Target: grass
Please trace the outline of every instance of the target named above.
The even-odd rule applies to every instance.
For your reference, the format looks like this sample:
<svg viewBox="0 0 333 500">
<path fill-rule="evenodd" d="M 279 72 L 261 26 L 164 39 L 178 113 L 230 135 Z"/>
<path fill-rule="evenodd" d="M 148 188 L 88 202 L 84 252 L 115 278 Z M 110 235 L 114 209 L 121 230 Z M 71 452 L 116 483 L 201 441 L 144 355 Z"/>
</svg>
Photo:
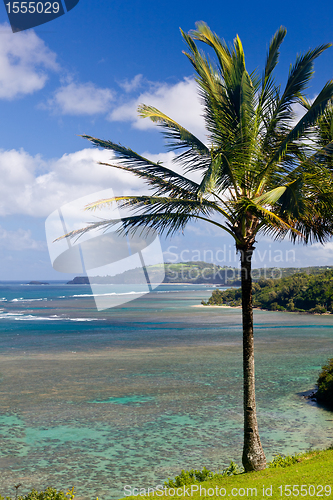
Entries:
<svg viewBox="0 0 333 500">
<path fill-rule="evenodd" d="M 244 473 L 231 476 L 215 477 L 207 481 L 190 484 L 176 488 L 165 487 L 166 491 L 161 491 L 150 492 L 149 496 L 155 498 L 170 498 L 198 500 L 204 498 L 263 498 L 276 499 L 297 497 L 306 499 L 321 498 L 333 499 L 333 448 L 323 451 L 312 451 L 298 456 L 297 460 L 292 460 L 290 465 L 270 467 L 262 471 L 250 473 Z M 126 496 L 127 500 L 144 496 L 149 492 L 142 489 L 135 492 L 135 496 Z"/>
</svg>

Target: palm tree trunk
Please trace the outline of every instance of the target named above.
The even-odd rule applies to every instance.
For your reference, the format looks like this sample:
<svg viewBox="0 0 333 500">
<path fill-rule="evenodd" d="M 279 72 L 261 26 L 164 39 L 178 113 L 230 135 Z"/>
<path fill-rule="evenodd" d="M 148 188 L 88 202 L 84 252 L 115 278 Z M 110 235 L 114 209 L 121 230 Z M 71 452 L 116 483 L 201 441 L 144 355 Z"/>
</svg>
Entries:
<svg viewBox="0 0 333 500">
<path fill-rule="evenodd" d="M 243 329 L 243 359 L 244 393 L 244 444 L 242 462 L 246 472 L 261 470 L 265 468 L 266 464 L 266 459 L 261 445 L 258 428 L 256 413 L 255 390 L 254 346 L 253 331 L 253 316 L 252 293 L 251 262 L 254 247 L 247 249 L 240 250 L 241 256 L 242 309 Z"/>
</svg>

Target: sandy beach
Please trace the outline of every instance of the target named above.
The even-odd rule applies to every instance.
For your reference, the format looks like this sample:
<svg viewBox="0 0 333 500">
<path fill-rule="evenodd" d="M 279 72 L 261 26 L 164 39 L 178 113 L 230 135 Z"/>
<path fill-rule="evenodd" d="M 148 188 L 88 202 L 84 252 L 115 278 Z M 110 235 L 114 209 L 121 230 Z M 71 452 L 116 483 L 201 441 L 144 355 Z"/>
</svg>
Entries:
<svg viewBox="0 0 333 500">
<path fill-rule="evenodd" d="M 221 305 L 207 305 L 199 304 L 197 305 L 193 305 L 190 307 L 199 308 L 216 308 L 233 309 L 241 309 L 241 306 L 235 306 Z"/>
</svg>

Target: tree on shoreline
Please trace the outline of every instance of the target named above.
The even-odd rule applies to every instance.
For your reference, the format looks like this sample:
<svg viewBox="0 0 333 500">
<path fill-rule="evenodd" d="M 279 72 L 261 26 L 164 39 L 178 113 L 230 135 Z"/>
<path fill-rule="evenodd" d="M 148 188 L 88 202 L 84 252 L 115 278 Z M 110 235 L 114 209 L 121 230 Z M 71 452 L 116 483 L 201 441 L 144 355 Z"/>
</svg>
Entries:
<svg viewBox="0 0 333 500">
<path fill-rule="evenodd" d="M 323 45 L 298 56 L 290 69 L 285 88 L 282 92 L 272 75 L 278 62 L 280 46 L 286 34 L 285 28 L 281 27 L 271 40 L 262 77 L 255 72 L 249 74 L 246 69 L 243 48 L 238 35 L 230 47 L 201 21 L 189 34 L 181 32 L 189 50 L 185 54 L 193 65 L 200 96 L 204 106 L 204 116 L 207 132 L 206 145 L 167 115 L 153 107 L 144 104 L 139 106 L 140 116 L 151 120 L 161 127 L 170 150 L 177 152 L 174 162 L 183 168 L 184 175 L 153 162 L 118 144 L 84 135 L 96 146 L 111 150 L 121 162 L 109 166 L 131 172 L 145 181 L 154 192 L 149 196 L 121 196 L 92 203 L 87 209 L 93 209 L 116 202 L 119 207 L 133 210 L 132 214 L 123 218 L 121 232 L 128 234 L 155 230 L 160 234 L 171 235 L 186 227 L 187 222 L 201 220 L 214 225 L 232 236 L 240 256 L 241 272 L 243 339 L 244 407 L 244 445 L 242 461 L 246 471 L 265 469 L 266 460 L 260 441 L 256 413 L 251 262 L 257 235 L 268 234 L 279 240 L 288 235 L 292 241 L 325 242 L 333 234 L 329 216 L 333 211 L 332 174 L 330 167 L 333 145 L 330 139 L 319 139 L 318 124 L 333 96 L 333 83 L 328 81 L 314 101 L 309 104 L 304 93 L 313 74 L 313 62 L 329 45 Z M 65 236 L 76 236 L 95 228 L 108 229 L 120 220 L 103 220 Z M 199 50 L 196 42 L 201 42 L 214 51 L 215 62 Z M 304 115 L 297 121 L 292 108 L 297 103 L 303 107 Z M 189 172 L 201 172 L 201 182 L 197 183 L 185 176 Z"/>
</svg>

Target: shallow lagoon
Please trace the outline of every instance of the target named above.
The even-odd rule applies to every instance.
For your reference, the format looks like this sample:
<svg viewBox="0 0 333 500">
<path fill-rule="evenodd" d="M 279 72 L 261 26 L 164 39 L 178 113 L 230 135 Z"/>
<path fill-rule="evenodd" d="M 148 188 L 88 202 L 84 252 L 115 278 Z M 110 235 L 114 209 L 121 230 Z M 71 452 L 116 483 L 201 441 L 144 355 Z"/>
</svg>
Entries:
<svg viewBox="0 0 333 500">
<path fill-rule="evenodd" d="M 210 295 L 211 289 L 204 286 L 162 286 L 155 292 L 120 307 L 97 313 L 87 286 L 56 285 L 31 287 L 16 284 L 3 286 L 0 293 L 3 298 L 0 326 L 0 425 L 1 467 L 0 490 L 1 495 L 14 493 L 13 484 L 22 483 L 22 493 L 32 487 L 41 488 L 51 485 L 63 489 L 74 486 L 80 497 L 108 499 L 122 497 L 124 485 L 147 487 L 159 484 L 182 469 L 207 467 L 218 470 L 233 460 L 240 464 L 242 445 L 242 391 L 241 318 L 239 309 L 191 307 Z M 333 443 L 333 414 L 306 401 L 299 394 L 313 388 L 321 366 L 333 353 L 333 316 L 315 316 L 276 312 L 255 311 L 257 400 L 260 436 L 268 459 L 275 453 L 292 453 L 315 447 L 322 448 Z"/>
</svg>

